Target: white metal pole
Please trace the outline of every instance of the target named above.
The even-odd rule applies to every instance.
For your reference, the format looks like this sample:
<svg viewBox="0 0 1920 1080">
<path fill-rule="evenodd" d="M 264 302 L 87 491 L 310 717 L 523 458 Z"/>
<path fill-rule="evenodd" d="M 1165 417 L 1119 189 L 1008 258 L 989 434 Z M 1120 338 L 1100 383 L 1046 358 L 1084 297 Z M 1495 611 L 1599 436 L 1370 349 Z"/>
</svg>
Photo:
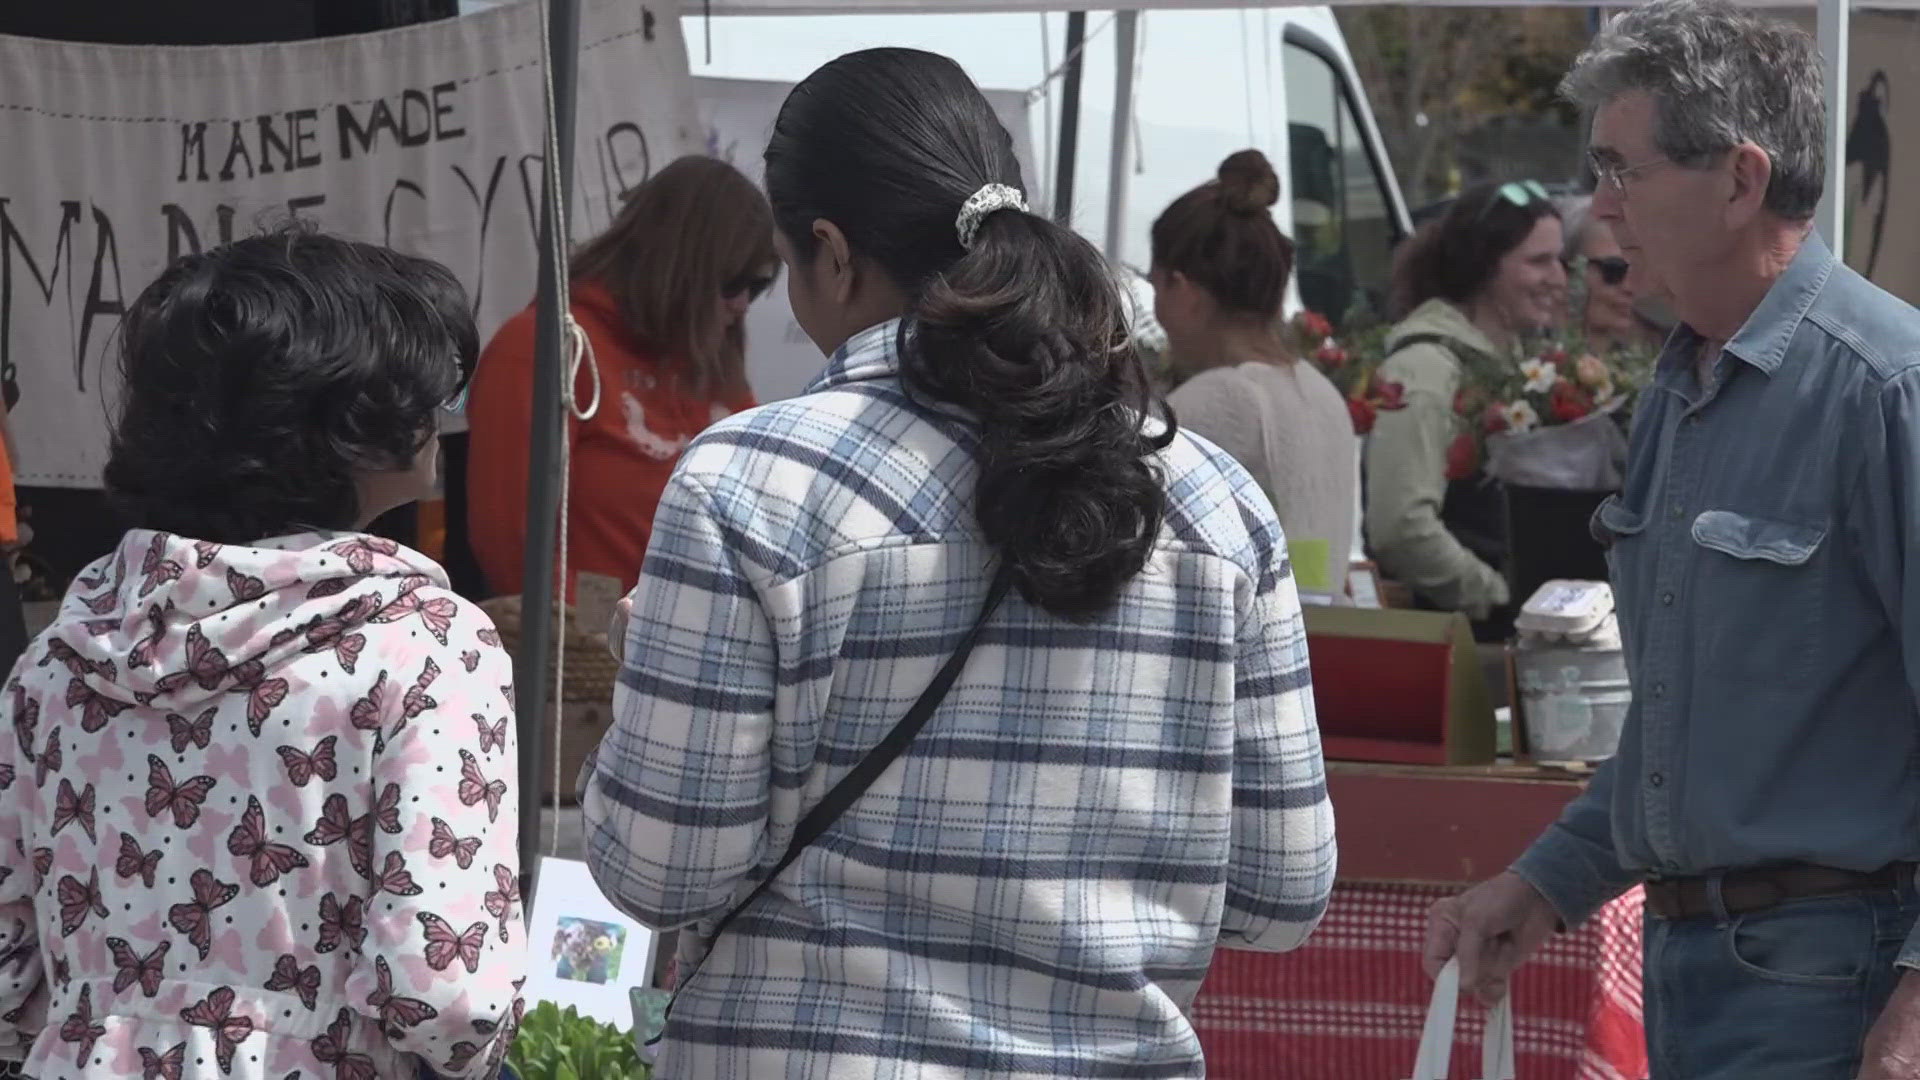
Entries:
<svg viewBox="0 0 1920 1080">
<path fill-rule="evenodd" d="M 1816 219 L 1819 230 L 1838 257 L 1844 258 L 1845 226 L 1845 138 L 1848 124 L 1847 109 L 1849 98 L 1849 26 L 1850 0 L 1818 0 L 1817 33 L 1825 67 L 1825 94 L 1827 111 L 1826 182 Z"/>
<path fill-rule="evenodd" d="M 1130 174 L 1134 76 L 1136 63 L 1139 10 L 1127 10 L 1116 13 L 1116 75 L 1108 193 L 1109 197 L 1106 239 L 1106 255 L 1117 264 L 1123 259 L 1124 224 Z"/>
</svg>

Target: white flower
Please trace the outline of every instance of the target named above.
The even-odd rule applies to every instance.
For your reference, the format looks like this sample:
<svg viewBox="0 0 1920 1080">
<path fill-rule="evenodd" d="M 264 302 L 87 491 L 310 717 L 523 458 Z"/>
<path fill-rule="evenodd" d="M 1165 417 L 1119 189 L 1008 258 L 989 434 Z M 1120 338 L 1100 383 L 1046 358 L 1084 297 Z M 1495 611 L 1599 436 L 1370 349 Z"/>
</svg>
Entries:
<svg viewBox="0 0 1920 1080">
<path fill-rule="evenodd" d="M 1532 405 L 1523 399 L 1504 405 L 1504 412 L 1509 432 L 1522 433 L 1532 430 L 1539 425 L 1539 415 Z"/>
<path fill-rule="evenodd" d="M 1529 393 L 1546 393 L 1550 391 L 1559 374 L 1556 366 L 1539 358 L 1531 358 L 1521 362 L 1520 371 L 1526 380 L 1525 391 Z"/>
</svg>

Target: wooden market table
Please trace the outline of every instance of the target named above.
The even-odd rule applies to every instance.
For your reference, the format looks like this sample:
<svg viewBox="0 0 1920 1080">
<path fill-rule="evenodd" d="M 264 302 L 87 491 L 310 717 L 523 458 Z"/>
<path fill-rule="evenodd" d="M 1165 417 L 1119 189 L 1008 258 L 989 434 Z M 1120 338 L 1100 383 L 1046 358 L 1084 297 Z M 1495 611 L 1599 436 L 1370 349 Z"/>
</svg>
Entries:
<svg viewBox="0 0 1920 1080">
<path fill-rule="evenodd" d="M 1209 1076 L 1234 1080 L 1393 1080 L 1406 1075 L 1414 1056 L 1431 990 L 1420 961 L 1427 909 L 1434 901 L 1503 870 L 1580 792 L 1584 777 L 1565 772 L 1511 764 L 1477 767 L 1405 766 L 1328 762 L 1328 782 L 1337 824 L 1340 866 L 1332 902 L 1322 926 L 1303 948 L 1284 955 L 1221 950 L 1192 1011 L 1207 1056 Z M 1640 1002 L 1640 893 L 1636 890 L 1607 907 L 1576 932 L 1557 937 L 1515 977 L 1514 988 L 1517 1071 L 1520 1080 L 1645 1080 L 1646 1066 Z M 1477 1076 L 1480 1012 L 1465 1005 L 1452 1077 Z"/>
</svg>

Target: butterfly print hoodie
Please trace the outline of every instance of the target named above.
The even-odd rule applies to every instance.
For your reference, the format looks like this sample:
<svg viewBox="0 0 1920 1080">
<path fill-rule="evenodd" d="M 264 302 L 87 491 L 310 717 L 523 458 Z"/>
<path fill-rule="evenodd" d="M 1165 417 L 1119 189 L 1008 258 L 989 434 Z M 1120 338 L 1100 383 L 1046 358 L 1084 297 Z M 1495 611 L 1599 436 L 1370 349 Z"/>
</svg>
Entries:
<svg viewBox="0 0 1920 1080">
<path fill-rule="evenodd" d="M 519 898 L 510 662 L 485 614 L 448 591 L 443 571 L 426 557 L 385 540 L 352 534 L 305 534 L 237 548 L 137 530 L 76 580 L 54 624 L 29 647 L 3 691 L 10 726 L 0 737 L 0 1055 L 25 1058 L 25 1073 L 43 1080 L 120 1078 L 413 1078 L 422 1064 L 444 1076 L 490 1076 L 516 1028 L 525 955 Z"/>
</svg>

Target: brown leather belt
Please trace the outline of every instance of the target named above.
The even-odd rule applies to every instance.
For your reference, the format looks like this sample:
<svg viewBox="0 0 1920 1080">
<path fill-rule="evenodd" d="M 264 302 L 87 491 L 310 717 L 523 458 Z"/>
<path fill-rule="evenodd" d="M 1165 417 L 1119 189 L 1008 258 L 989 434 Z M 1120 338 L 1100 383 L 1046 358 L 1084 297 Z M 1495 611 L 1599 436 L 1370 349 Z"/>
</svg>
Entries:
<svg viewBox="0 0 1920 1080">
<path fill-rule="evenodd" d="M 1865 873 L 1805 864 L 1793 864 L 1727 872 L 1719 876 L 1721 900 L 1727 914 L 1737 916 L 1766 910 L 1787 901 L 1895 889 L 1914 879 L 1916 863 L 1895 863 L 1875 871 Z M 1658 917 L 1671 920 L 1717 916 L 1710 892 L 1708 876 L 1649 880 L 1645 885 L 1646 910 Z"/>
</svg>

